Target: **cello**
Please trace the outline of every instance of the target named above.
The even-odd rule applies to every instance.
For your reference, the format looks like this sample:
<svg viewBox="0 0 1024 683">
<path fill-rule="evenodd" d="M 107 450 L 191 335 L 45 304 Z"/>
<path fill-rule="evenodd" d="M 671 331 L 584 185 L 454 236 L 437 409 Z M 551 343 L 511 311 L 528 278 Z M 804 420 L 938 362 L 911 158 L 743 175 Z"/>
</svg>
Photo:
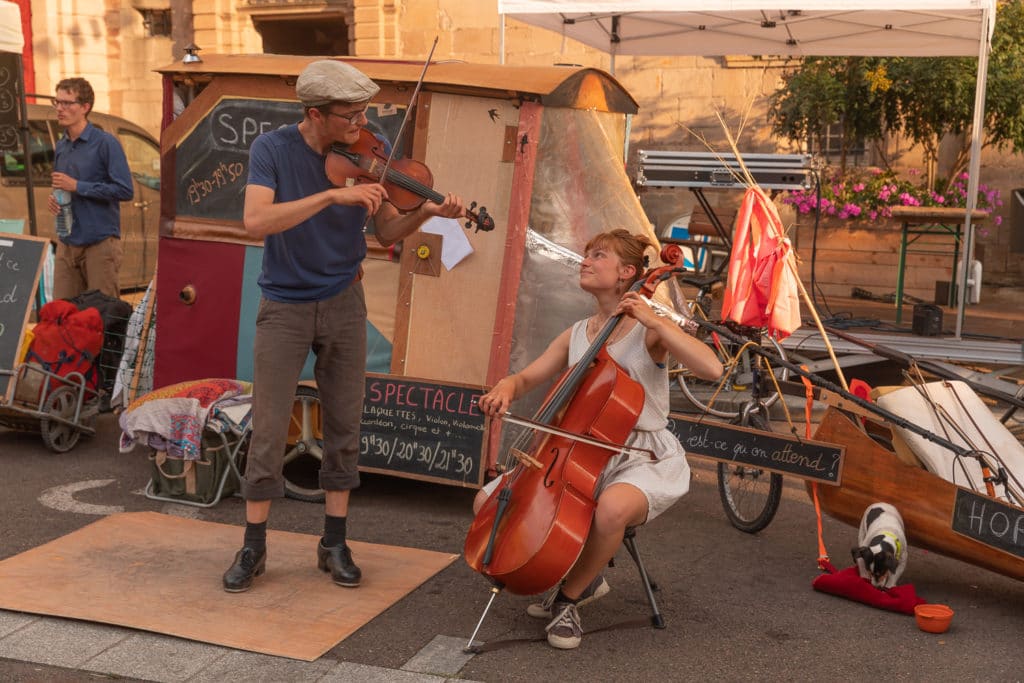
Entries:
<svg viewBox="0 0 1024 683">
<path fill-rule="evenodd" d="M 476 514 L 465 541 L 464 555 L 470 567 L 490 579 L 498 590 L 505 589 L 514 594 L 536 594 L 551 588 L 570 570 L 578 558 L 589 533 L 596 504 L 594 497 L 597 481 L 609 459 L 619 451 L 635 425 L 645 402 L 644 389 L 609 356 L 605 345 L 623 316 L 619 314 L 609 319 L 581 359 L 558 379 L 531 423 L 539 426 L 528 452 L 511 449 L 517 463 Z M 652 297 L 657 284 L 681 270 L 683 253 L 677 245 L 665 245 L 660 256 L 667 265 L 647 271 L 630 289 Z"/>
</svg>

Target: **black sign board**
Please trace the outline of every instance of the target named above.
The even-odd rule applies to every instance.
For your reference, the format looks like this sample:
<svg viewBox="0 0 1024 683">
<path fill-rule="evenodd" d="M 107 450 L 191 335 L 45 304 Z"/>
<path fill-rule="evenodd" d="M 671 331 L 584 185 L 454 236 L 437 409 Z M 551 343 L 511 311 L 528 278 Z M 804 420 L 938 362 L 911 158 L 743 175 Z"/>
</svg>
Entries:
<svg viewBox="0 0 1024 683">
<path fill-rule="evenodd" d="M 259 134 L 302 121 L 303 109 L 298 101 L 265 100 L 233 97 L 220 100 L 200 121 L 178 146 L 176 162 L 179 176 L 176 200 L 176 215 L 242 221 L 244 193 L 249 171 L 249 149 Z M 367 111 L 369 129 L 392 140 L 401 121 L 402 109 L 389 105 L 372 105 Z"/>
<path fill-rule="evenodd" d="M 677 437 L 688 453 L 724 461 L 740 463 L 837 486 L 841 483 L 842 461 L 845 451 L 843 446 L 782 435 L 704 419 L 691 418 L 676 414 L 670 414 L 669 428 Z"/>
<path fill-rule="evenodd" d="M 20 55 L 9 53 L 0 52 L 0 152 L 18 153 L 21 148 L 21 135 L 19 129 L 21 102 L 21 86 Z"/>
<path fill-rule="evenodd" d="M 1024 558 L 1024 510 L 962 488 L 957 487 L 951 525 L 953 531 L 1005 552 Z"/>
<path fill-rule="evenodd" d="M 259 134 L 284 126 L 299 122 L 304 114 L 299 102 L 232 98 L 226 98 L 219 101 L 178 146 L 176 163 L 179 175 L 176 200 L 177 214 L 199 217 L 240 221 L 242 217 L 244 190 L 248 176 L 249 147 Z"/>
<path fill-rule="evenodd" d="M 4 233 L 0 233 L 0 370 L 13 370 L 17 361 L 24 327 L 30 313 L 49 241 L 44 238 Z M 0 397 L 6 396 L 10 381 L 10 375 L 0 374 Z"/>
<path fill-rule="evenodd" d="M 483 482 L 482 460 L 485 440 L 485 416 L 477 409 L 476 401 L 485 391 L 479 387 L 448 384 L 371 373 L 367 374 L 361 433 L 360 469 L 403 475 L 412 478 L 479 487 Z"/>
</svg>

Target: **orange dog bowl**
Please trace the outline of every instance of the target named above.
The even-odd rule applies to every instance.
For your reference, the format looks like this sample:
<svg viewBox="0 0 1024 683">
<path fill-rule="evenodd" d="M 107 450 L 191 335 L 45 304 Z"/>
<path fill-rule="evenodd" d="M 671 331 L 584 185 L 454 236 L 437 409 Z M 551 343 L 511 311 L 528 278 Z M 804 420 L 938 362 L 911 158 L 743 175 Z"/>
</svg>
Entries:
<svg viewBox="0 0 1024 683">
<path fill-rule="evenodd" d="M 915 607 L 914 611 L 918 627 L 923 631 L 931 633 L 944 633 L 949 628 L 954 612 L 950 607 L 940 604 L 920 604 Z"/>
</svg>

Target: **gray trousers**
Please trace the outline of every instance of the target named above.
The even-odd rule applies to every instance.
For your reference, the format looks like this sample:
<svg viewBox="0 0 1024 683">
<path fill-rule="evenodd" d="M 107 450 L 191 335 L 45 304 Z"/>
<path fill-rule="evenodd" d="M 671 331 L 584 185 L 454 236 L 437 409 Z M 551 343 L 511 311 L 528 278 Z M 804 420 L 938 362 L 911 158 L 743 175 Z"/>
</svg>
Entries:
<svg viewBox="0 0 1024 683">
<path fill-rule="evenodd" d="M 331 299 L 313 303 L 279 303 L 262 298 L 257 317 L 254 348 L 253 433 L 241 488 L 242 496 L 248 500 L 266 500 L 284 496 L 283 460 L 297 384 L 310 348 L 316 356 L 315 373 L 321 405 L 324 441 L 319 483 L 324 490 L 350 490 L 359 486 L 358 461 L 366 366 L 366 306 L 362 283 L 357 281 Z"/>
</svg>

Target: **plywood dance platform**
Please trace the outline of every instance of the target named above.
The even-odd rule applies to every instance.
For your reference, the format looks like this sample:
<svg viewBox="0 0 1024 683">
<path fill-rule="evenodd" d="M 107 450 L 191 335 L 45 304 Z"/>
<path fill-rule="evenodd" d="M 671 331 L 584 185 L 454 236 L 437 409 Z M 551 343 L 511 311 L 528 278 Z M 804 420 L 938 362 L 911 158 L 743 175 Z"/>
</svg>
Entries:
<svg viewBox="0 0 1024 683">
<path fill-rule="evenodd" d="M 230 594 L 222 590 L 221 578 L 239 545 L 242 533 L 238 527 L 175 517 L 151 512 L 114 514 L 68 535 L 0 562 L 0 608 L 112 624 L 272 655 L 313 661 L 447 566 L 457 555 L 400 547 L 349 541 L 355 560 L 364 573 L 363 585 L 355 589 L 338 587 L 316 567 L 317 536 L 277 531 L 269 531 L 267 570 L 248 593 Z"/>
</svg>

